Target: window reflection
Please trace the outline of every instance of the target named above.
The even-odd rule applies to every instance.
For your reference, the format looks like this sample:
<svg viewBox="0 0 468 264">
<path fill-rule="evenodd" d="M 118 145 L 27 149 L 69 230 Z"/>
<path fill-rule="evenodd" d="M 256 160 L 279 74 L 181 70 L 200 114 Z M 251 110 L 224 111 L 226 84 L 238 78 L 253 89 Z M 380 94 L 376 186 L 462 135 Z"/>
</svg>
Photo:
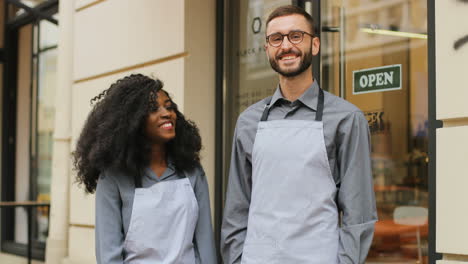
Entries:
<svg viewBox="0 0 468 264">
<path fill-rule="evenodd" d="M 19 64 L 18 71 L 19 76 L 18 89 L 18 96 L 17 153 L 16 158 L 22 162 L 16 164 L 16 201 L 22 201 L 29 200 L 41 202 L 49 202 L 52 168 L 53 135 L 55 118 L 55 102 L 57 51 L 57 25 L 43 20 L 38 23 L 27 25 L 20 30 Z M 32 235 L 35 242 L 41 242 L 39 247 L 43 247 L 48 235 L 49 212 L 48 207 L 39 207 L 33 209 Z M 16 208 L 15 213 L 15 224 L 14 241 L 21 244 L 25 244 L 27 240 L 27 220 L 24 208 Z"/>
<path fill-rule="evenodd" d="M 37 101 L 37 128 L 36 132 L 37 142 L 37 164 L 36 170 L 37 180 L 36 199 L 39 201 L 50 201 L 50 190 L 52 170 L 52 158 L 53 136 L 55 117 L 55 100 L 56 78 L 57 49 L 51 49 L 39 54 L 39 80 Z M 45 242 L 47 234 L 48 218 L 48 212 L 45 207 L 44 209 L 38 209 L 37 218 L 37 239 L 42 242 Z"/>
<path fill-rule="evenodd" d="M 368 120 L 371 133 L 373 174 L 379 220 L 376 224 L 375 235 L 366 263 L 427 263 L 428 213 L 428 158 L 427 154 L 428 130 L 428 114 L 427 38 L 426 30 L 427 13 L 426 0 L 397 0 L 393 1 L 373 0 L 356 0 L 352 1 L 322 1 L 322 22 L 324 26 L 338 26 L 343 18 L 345 22 L 344 39 L 340 39 L 340 34 L 330 33 L 322 34 L 322 62 L 324 69 L 321 82 L 332 87 L 331 91 L 345 98 L 362 109 Z M 353 71 L 398 64 L 401 65 L 401 89 L 393 91 L 380 91 L 364 94 L 353 94 Z M 335 87 L 344 84 L 343 94 Z M 345 69 L 344 78 L 340 77 L 341 69 Z"/>
<path fill-rule="evenodd" d="M 226 66 L 226 74 L 227 85 L 226 98 L 230 98 L 226 102 L 225 115 L 226 125 L 226 146 L 229 146 L 225 152 L 225 164 L 229 164 L 230 158 L 230 147 L 235 125 L 238 115 L 250 105 L 274 93 L 277 83 L 277 75 L 271 68 L 264 51 L 265 37 L 265 25 L 267 17 L 276 7 L 291 4 L 291 0 L 241 0 L 239 1 L 226 1 L 229 5 L 228 35 L 227 48 L 228 56 Z M 226 186 L 223 186 L 224 190 L 224 195 Z M 223 183 L 227 183 L 226 179 Z"/>
</svg>

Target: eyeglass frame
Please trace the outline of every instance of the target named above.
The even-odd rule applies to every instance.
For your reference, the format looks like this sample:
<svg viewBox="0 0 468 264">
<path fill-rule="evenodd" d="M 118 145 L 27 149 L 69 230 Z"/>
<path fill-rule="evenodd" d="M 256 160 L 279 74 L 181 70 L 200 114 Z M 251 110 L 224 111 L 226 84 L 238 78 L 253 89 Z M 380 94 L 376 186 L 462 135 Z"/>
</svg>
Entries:
<svg viewBox="0 0 468 264">
<path fill-rule="evenodd" d="M 282 45 L 285 36 L 287 37 L 289 42 L 294 45 L 299 44 L 304 40 L 304 34 L 305 34 L 309 35 L 312 39 L 316 37 L 316 36 L 310 33 L 304 31 L 298 30 L 292 30 L 286 34 L 278 33 L 280 32 L 273 33 L 267 36 L 266 37 L 266 41 L 270 46 L 274 47 L 278 47 Z M 280 34 L 282 37 L 281 42 L 276 46 L 272 45 L 269 40 L 270 37 L 276 34 Z M 296 43 L 292 42 L 291 41 L 289 35 L 294 32 L 295 33 L 300 32 L 298 33 L 302 33 L 302 37 L 300 41 Z"/>
</svg>

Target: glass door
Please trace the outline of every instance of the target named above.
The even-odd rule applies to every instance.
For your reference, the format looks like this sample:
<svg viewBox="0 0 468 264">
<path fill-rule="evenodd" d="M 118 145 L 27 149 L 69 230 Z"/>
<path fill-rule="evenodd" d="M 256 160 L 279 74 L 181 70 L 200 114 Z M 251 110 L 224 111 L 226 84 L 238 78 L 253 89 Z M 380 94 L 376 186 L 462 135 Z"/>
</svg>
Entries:
<svg viewBox="0 0 468 264">
<path fill-rule="evenodd" d="M 373 174 L 379 220 L 376 224 L 374 239 L 366 263 L 427 263 L 428 212 L 428 104 L 427 41 L 427 5 L 425 0 L 336 0 L 334 1 L 320 1 L 321 19 L 321 66 L 321 77 L 320 81 L 324 89 L 344 98 L 359 107 L 365 114 L 368 120 L 371 133 Z"/>
<path fill-rule="evenodd" d="M 278 80 L 277 74 L 272 70 L 265 54 L 264 46 L 265 42 L 265 28 L 268 15 L 276 8 L 280 6 L 293 4 L 292 0 L 241 0 L 237 1 L 226 1 L 228 14 L 227 18 L 226 55 L 225 71 L 226 83 L 224 116 L 225 124 L 224 147 L 225 151 L 224 164 L 230 164 L 231 145 L 237 118 L 241 112 L 254 103 L 268 96 L 272 95 L 276 87 Z M 223 195 L 225 194 L 227 181 L 227 165 L 224 172 L 223 189 Z"/>
</svg>

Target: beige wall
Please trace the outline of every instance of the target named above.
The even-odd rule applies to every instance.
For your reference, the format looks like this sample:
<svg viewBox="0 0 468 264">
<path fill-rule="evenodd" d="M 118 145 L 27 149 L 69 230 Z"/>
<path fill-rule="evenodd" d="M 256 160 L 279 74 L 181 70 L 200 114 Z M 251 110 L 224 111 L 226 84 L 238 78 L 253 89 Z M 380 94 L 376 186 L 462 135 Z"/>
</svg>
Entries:
<svg viewBox="0 0 468 264">
<path fill-rule="evenodd" d="M 0 258 L 1 264 L 23 264 L 27 263 L 27 260 L 25 258 L 10 254 L 2 253 L 0 253 Z M 32 260 L 32 264 L 44 264 L 44 262 Z"/>
<path fill-rule="evenodd" d="M 215 31 L 216 23 L 215 25 L 216 15 L 215 0 L 204 0 L 202 5 L 197 1 L 185 1 L 185 50 L 190 54 L 185 59 L 185 79 L 184 95 L 185 99 L 184 106 L 186 116 L 197 124 L 200 130 L 203 145 L 202 154 L 202 164 L 208 179 L 211 202 L 212 215 L 214 215 L 214 205 L 215 153 L 215 84 L 216 36 Z"/>
<path fill-rule="evenodd" d="M 168 1 L 156 0 L 122 0 L 88 1 L 81 0 L 75 2 L 74 29 L 73 76 L 74 82 L 72 89 L 72 150 L 74 148 L 82 126 L 91 107 L 89 103 L 90 99 L 106 88 L 116 80 L 131 73 L 141 73 L 157 77 L 164 81 L 165 87 L 187 117 L 195 121 L 200 128 L 204 145 L 202 161 L 210 184 L 210 193 L 213 198 L 214 174 L 214 121 L 215 90 L 214 86 L 215 76 L 215 0 L 204 1 L 203 6 L 192 1 L 176 0 Z M 94 250 L 94 195 L 85 195 L 83 189 L 72 183 L 70 189 L 69 256 L 63 263 L 95 263 Z M 70 177 L 74 177 L 74 173 L 70 171 Z"/>
<path fill-rule="evenodd" d="M 436 221 L 436 251 L 443 254 L 444 260 L 436 262 L 440 264 L 455 264 L 468 263 L 468 207 L 466 201 L 466 187 L 468 183 L 468 171 L 466 167 L 468 160 L 468 109 L 466 101 L 468 97 L 468 91 L 466 81 L 466 70 L 468 66 L 468 44 L 458 50 L 453 49 L 454 42 L 462 36 L 468 35 L 468 28 L 460 25 L 468 25 L 468 4 L 464 4 L 460 1 L 435 1 L 436 49 L 436 99 L 437 109 L 436 118 L 443 121 L 443 128 L 437 129 L 436 134 L 437 138 L 436 205 L 437 210 Z"/>
</svg>

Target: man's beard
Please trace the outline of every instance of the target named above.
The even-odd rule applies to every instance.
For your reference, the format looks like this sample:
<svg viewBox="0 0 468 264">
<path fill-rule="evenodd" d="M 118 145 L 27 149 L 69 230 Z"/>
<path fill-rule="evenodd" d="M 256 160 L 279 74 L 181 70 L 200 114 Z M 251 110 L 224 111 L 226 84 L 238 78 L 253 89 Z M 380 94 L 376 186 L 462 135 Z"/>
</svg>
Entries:
<svg viewBox="0 0 468 264">
<path fill-rule="evenodd" d="M 282 55 L 280 54 L 274 58 L 269 58 L 269 60 L 270 64 L 274 71 L 285 77 L 294 77 L 302 73 L 309 68 L 312 62 L 313 55 L 312 54 L 312 46 L 309 51 L 310 52 L 306 52 L 304 57 L 299 66 L 297 69 L 289 72 L 281 70 L 277 62 L 280 58 L 278 58 Z"/>
</svg>

